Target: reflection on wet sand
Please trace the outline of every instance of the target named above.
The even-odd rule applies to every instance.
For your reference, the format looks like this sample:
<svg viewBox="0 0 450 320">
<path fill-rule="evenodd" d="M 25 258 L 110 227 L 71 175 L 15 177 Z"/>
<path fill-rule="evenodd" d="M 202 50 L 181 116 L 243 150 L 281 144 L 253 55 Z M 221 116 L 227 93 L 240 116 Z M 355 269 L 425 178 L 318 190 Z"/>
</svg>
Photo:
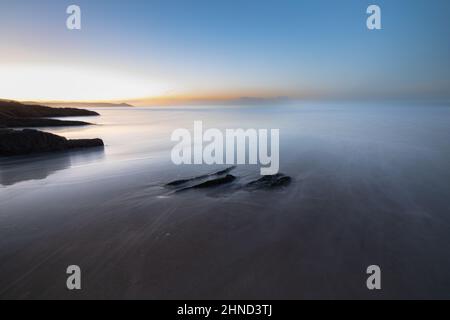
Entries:
<svg viewBox="0 0 450 320">
<path fill-rule="evenodd" d="M 449 214 L 450 184 L 450 144 L 450 107 L 359 105 L 349 106 L 310 105 L 231 110 L 224 108 L 199 109 L 186 112 L 170 108 L 156 111 L 152 108 L 101 110 L 100 125 L 67 130 L 60 129 L 49 131 L 72 139 L 99 137 L 106 142 L 105 153 L 87 152 L 53 155 L 40 159 L 0 162 L 2 183 L 17 183 L 0 187 L 0 299 L 72 299 L 74 293 L 66 289 L 66 267 L 77 263 L 84 271 L 83 290 L 75 294 L 81 299 L 199 299 L 444 299 L 450 297 L 450 218 Z M 175 166 L 170 159 L 171 147 L 170 134 L 177 128 L 188 128 L 197 119 L 207 119 L 208 128 L 280 128 L 280 175 L 261 178 L 258 166 L 239 166 L 233 169 L 220 166 Z M 382 291 L 377 293 L 366 289 L 367 267 L 375 264 L 382 268 Z M 175 193 L 178 189 L 197 185 L 223 177 L 229 174 L 237 178 L 230 182 L 219 180 L 185 192 Z M 47 175 L 46 179 L 17 182 L 21 179 L 34 179 Z"/>
<path fill-rule="evenodd" d="M 98 161 L 104 158 L 104 148 L 97 148 L 93 149 L 80 150 L 72 152 L 62 152 L 55 154 L 43 154 L 35 156 L 16 157 L 7 159 L 0 160 L 0 185 L 5 186 L 10 186 L 20 182 L 31 180 L 42 180 L 55 173 L 61 170 L 67 169 L 79 162 L 86 163 Z"/>
</svg>

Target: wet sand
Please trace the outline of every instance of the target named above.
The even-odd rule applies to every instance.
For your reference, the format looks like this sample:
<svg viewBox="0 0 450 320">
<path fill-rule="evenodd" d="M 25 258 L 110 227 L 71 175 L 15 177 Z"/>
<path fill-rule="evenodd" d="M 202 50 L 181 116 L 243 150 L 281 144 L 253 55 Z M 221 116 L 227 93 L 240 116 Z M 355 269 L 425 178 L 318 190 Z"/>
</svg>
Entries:
<svg viewBox="0 0 450 320">
<path fill-rule="evenodd" d="M 274 122 L 272 114 L 280 109 L 255 112 L 251 110 L 191 110 L 187 117 L 185 111 L 105 110 L 97 128 L 61 129 L 53 131 L 71 137 L 95 135 L 105 139 L 106 146 L 103 154 L 84 152 L 29 160 L 1 161 L 2 183 L 0 191 L 0 298 L 25 299 L 51 298 L 62 299 L 102 298 L 141 299 L 239 299 L 450 298 L 450 244 L 449 129 L 450 108 L 426 109 L 376 109 L 312 107 L 283 111 Z M 224 168 L 198 166 L 174 167 L 170 162 L 170 131 L 182 125 L 192 126 L 191 120 L 206 118 L 214 125 L 228 126 L 232 123 L 248 126 L 281 127 L 281 171 L 293 178 L 287 188 L 267 191 L 230 190 L 229 186 L 171 194 L 164 185 L 171 181 L 209 173 Z M 66 289 L 66 267 L 73 263 L 82 268 L 82 291 L 71 292 Z M 375 292 L 366 289 L 366 267 L 374 263 L 382 268 L 382 290 Z M 258 177 L 258 168 L 238 166 L 233 173 L 238 178 L 234 183 L 245 183 Z M 137 118 L 126 118 L 128 112 L 138 112 Z M 249 115 L 255 115 L 249 124 Z"/>
</svg>

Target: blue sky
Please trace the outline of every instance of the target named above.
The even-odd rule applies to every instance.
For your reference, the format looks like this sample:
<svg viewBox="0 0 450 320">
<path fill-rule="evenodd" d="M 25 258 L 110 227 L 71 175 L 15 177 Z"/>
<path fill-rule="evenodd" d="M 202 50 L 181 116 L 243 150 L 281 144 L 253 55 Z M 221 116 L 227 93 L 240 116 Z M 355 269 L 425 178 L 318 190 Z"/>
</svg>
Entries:
<svg viewBox="0 0 450 320">
<path fill-rule="evenodd" d="M 95 70 L 96 76 L 104 71 L 109 78 L 136 79 L 136 88 L 142 88 L 141 92 L 128 91 L 135 98 L 124 93 L 124 99 L 158 96 L 319 96 L 360 96 L 375 97 L 408 96 L 432 98 L 449 98 L 450 91 L 450 0 L 401 0 L 389 1 L 341 0 L 246 1 L 242 0 L 176 1 L 110 1 L 103 0 L 41 1 L 3 0 L 0 4 L 0 35 L 2 39 L 0 54 L 0 66 L 13 73 L 16 66 L 46 66 L 38 71 L 53 67 L 68 70 Z M 70 31 L 65 28 L 66 7 L 71 4 L 80 5 L 82 12 L 82 31 Z M 380 5 L 382 12 L 382 31 L 369 31 L 366 27 L 366 8 L 371 4 Z M 93 94 L 85 99 L 118 99 L 99 88 L 102 94 L 97 97 Z M 83 94 L 77 94 L 74 87 L 71 97 L 83 99 Z M 50 76 L 41 86 L 51 87 L 52 80 Z M 0 96 L 8 96 L 8 92 L 0 92 Z M 120 88 L 120 79 L 113 83 Z M 60 98 L 49 94 L 48 99 Z"/>
</svg>

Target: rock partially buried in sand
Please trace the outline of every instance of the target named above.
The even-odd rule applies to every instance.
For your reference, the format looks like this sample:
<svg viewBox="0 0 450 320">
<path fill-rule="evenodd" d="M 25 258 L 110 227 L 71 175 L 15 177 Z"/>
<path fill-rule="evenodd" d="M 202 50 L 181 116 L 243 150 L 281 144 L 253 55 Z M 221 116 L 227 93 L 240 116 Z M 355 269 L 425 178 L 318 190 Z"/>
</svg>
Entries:
<svg viewBox="0 0 450 320">
<path fill-rule="evenodd" d="M 196 189 L 200 189 L 214 187 L 233 182 L 236 178 L 235 176 L 228 174 L 228 175 L 214 179 L 206 181 L 202 183 L 193 186 L 190 188 Z"/>
<path fill-rule="evenodd" d="M 277 188 L 282 187 L 288 186 L 291 182 L 292 178 L 283 174 L 279 173 L 279 174 L 268 176 L 264 176 L 261 178 L 257 180 L 251 182 L 246 185 L 245 188 L 250 190 L 269 189 Z"/>
<path fill-rule="evenodd" d="M 190 186 L 182 188 L 176 191 L 176 192 L 180 192 L 195 189 L 206 189 L 213 188 L 228 184 L 234 181 L 236 178 L 235 176 L 228 174 L 228 175 L 208 180 L 204 182 Z"/>
<path fill-rule="evenodd" d="M 97 139 L 69 140 L 63 137 L 49 133 L 30 129 L 19 130 L 5 129 L 0 129 L 0 156 L 11 156 L 54 151 L 62 151 L 70 149 L 79 148 L 104 147 L 103 140 Z"/>
<path fill-rule="evenodd" d="M 175 189 L 175 193 L 196 189 L 210 189 L 221 186 L 228 186 L 225 188 L 221 188 L 220 191 L 233 191 L 244 190 L 248 191 L 265 190 L 270 190 L 287 186 L 291 183 L 292 178 L 281 173 L 270 176 L 264 176 L 256 180 L 250 182 L 244 185 L 240 184 L 231 184 L 238 178 L 228 173 L 236 167 L 231 167 L 223 170 L 208 174 L 186 179 L 177 180 L 166 184 L 165 186 L 171 189 Z"/>
<path fill-rule="evenodd" d="M 196 181 L 210 178 L 214 176 L 219 176 L 227 174 L 236 168 L 236 166 L 233 166 L 219 171 L 208 174 L 190 178 L 186 179 L 177 180 L 170 182 L 165 185 L 168 187 L 174 187 L 181 186 L 187 184 L 191 182 L 195 182 Z"/>
</svg>

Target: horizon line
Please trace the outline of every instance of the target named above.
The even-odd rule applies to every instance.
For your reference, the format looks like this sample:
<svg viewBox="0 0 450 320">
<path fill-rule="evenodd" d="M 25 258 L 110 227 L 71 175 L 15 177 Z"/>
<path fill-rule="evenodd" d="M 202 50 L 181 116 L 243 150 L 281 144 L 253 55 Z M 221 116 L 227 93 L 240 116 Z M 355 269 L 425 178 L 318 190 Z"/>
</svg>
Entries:
<svg viewBox="0 0 450 320">
<path fill-rule="evenodd" d="M 211 105 L 263 105 L 279 103 L 280 104 L 285 104 L 297 102 L 406 102 L 423 102 L 443 104 L 450 104 L 450 97 L 442 96 L 397 96 L 393 95 L 389 96 L 333 96 L 328 96 L 268 96 L 270 97 L 256 96 L 218 97 L 209 96 L 201 97 L 183 97 L 179 96 L 135 99 L 113 100 L 48 100 L 38 99 L 34 100 L 6 99 L 0 97 L 0 101 L 15 101 L 26 104 L 61 105 L 75 105 L 98 104 L 125 105 L 133 107 L 158 106 L 176 106 Z"/>
</svg>

